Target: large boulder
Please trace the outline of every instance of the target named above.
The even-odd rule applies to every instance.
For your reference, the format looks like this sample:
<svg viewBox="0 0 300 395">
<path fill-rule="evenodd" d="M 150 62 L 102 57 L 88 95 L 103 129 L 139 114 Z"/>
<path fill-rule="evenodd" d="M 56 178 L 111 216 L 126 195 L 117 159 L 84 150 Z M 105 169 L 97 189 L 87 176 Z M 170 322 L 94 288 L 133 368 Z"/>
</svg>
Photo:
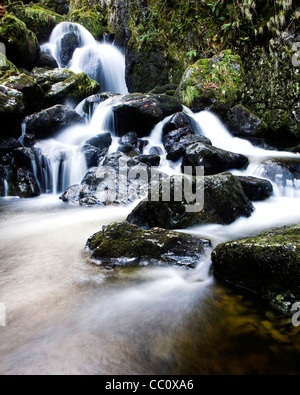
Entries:
<svg viewBox="0 0 300 395">
<path fill-rule="evenodd" d="M 207 145 L 212 145 L 210 140 L 204 136 L 194 135 L 188 135 L 181 137 L 181 134 L 174 134 L 173 137 L 171 132 L 164 140 L 166 149 L 168 153 L 167 155 L 167 159 L 176 162 L 181 158 L 185 156 L 188 148 L 195 143 L 199 143 Z M 178 138 L 179 135 L 179 140 Z"/>
<path fill-rule="evenodd" d="M 291 310 L 293 302 L 300 301 L 300 225 L 290 227 L 286 227 L 269 231 L 262 234 L 256 237 L 252 237 L 219 245 L 212 253 L 213 271 L 216 277 L 225 282 L 251 291 L 257 294 L 280 310 L 285 312 Z"/>
<path fill-rule="evenodd" d="M 22 93 L 16 90 L 0 85 L 0 111 L 1 131 L 0 138 L 13 137 L 19 137 L 21 134 L 21 123 L 25 113 L 24 96 Z"/>
<path fill-rule="evenodd" d="M 71 60 L 76 49 L 80 47 L 80 44 L 78 36 L 73 32 L 71 32 L 64 35 L 61 41 L 60 58 L 62 66 L 63 67 L 69 66 L 68 65 Z"/>
<path fill-rule="evenodd" d="M 241 58 L 237 55 L 232 54 L 231 50 L 226 50 L 210 59 L 201 59 L 187 69 L 183 76 L 180 84 L 176 92 L 176 95 L 182 103 L 190 108 L 195 112 L 209 109 L 225 117 L 227 112 L 235 103 L 239 99 L 241 92 L 241 84 L 243 80 L 244 74 Z"/>
<path fill-rule="evenodd" d="M 198 142 L 187 147 L 183 160 L 182 165 L 182 169 L 183 171 L 185 166 L 191 166 L 193 169 L 193 174 L 196 174 L 196 168 L 200 166 L 204 166 L 205 175 L 211 175 L 216 174 L 232 169 L 240 169 L 246 166 L 249 162 L 248 158 L 243 155 L 234 153 L 217 148 L 209 145 L 203 144 Z"/>
<path fill-rule="evenodd" d="M 8 172 L 8 196 L 17 196 L 21 198 L 29 198 L 36 197 L 40 195 L 40 190 L 36 180 L 32 172 L 27 169 L 19 168 L 12 166 Z"/>
<path fill-rule="evenodd" d="M 54 137 L 54 136 L 65 128 L 80 124 L 85 124 L 84 120 L 77 112 L 70 108 L 65 106 L 57 105 L 37 113 L 33 114 L 29 116 L 24 119 L 24 124 L 26 124 L 26 133 L 34 135 L 38 139 L 45 139 Z"/>
<path fill-rule="evenodd" d="M 156 228 L 147 231 L 126 222 L 105 226 L 102 231 L 92 236 L 87 243 L 87 248 L 92 251 L 92 258 L 97 263 L 109 268 L 121 266 L 130 267 L 157 265 L 161 266 L 165 265 L 177 265 L 188 268 L 193 268 L 198 265 L 205 252 L 205 248 L 210 246 L 210 241 L 201 239 L 195 236 L 169 231 L 164 229 Z"/>
<path fill-rule="evenodd" d="M 117 96 L 115 99 L 112 99 L 114 115 L 119 135 L 121 136 L 129 132 L 136 132 L 139 137 L 144 137 L 149 135 L 154 126 L 166 117 L 182 110 L 182 105 L 177 99 L 163 95 L 141 94 L 132 94 L 128 95 Z"/>
<path fill-rule="evenodd" d="M 229 224 L 233 222 L 241 216 L 249 217 L 253 211 L 253 207 L 245 194 L 241 184 L 230 172 L 217 175 L 204 177 L 204 190 L 202 202 L 197 201 L 196 195 L 193 201 L 188 201 L 185 197 L 184 183 L 183 176 L 174 176 L 167 180 L 161 181 L 157 187 L 158 201 L 151 201 L 152 196 L 156 193 L 149 193 L 148 199 L 141 202 L 126 219 L 130 222 L 144 228 L 161 227 L 168 229 L 183 229 L 198 224 L 218 223 L 219 224 Z M 167 189 L 169 184 L 171 191 L 169 201 L 163 201 L 163 196 L 162 191 Z M 191 181 L 193 191 L 195 191 L 197 186 L 197 181 L 194 176 Z M 187 206 L 199 204 L 199 209 L 189 210 Z M 182 189 L 182 193 L 177 195 L 178 189 Z M 176 196 L 182 196 L 181 202 Z"/>
<path fill-rule="evenodd" d="M 68 100 L 71 104 L 76 105 L 89 96 L 95 94 L 99 92 L 100 88 L 99 84 L 95 81 L 91 79 L 84 73 L 83 73 L 73 75 L 69 78 L 61 82 L 59 82 L 51 86 L 51 88 L 47 94 L 47 98 L 50 104 L 58 104 L 56 103 L 64 104 Z"/>
<path fill-rule="evenodd" d="M 5 55 L 0 52 L 0 77 L 1 79 L 8 76 L 12 74 L 18 74 L 19 72 L 18 68 L 11 62 L 9 61 Z"/>
<path fill-rule="evenodd" d="M 46 68 L 53 69 L 58 68 L 58 64 L 55 58 L 50 54 L 42 51 L 40 54 L 36 64 L 38 68 Z"/>
<path fill-rule="evenodd" d="M 34 67 L 38 58 L 40 51 L 40 47 L 36 35 L 27 28 L 25 24 L 13 15 L 6 14 L 0 21 L 0 42 L 5 43 L 8 59 L 14 63 L 18 67 L 23 67 L 30 70 Z"/>
</svg>

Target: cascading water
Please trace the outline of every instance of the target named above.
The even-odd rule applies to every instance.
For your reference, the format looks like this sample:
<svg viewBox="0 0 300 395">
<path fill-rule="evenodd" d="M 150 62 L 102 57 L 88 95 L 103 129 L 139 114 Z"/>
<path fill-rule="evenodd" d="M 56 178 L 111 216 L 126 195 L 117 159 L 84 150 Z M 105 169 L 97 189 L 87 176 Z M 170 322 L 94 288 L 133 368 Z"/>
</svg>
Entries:
<svg viewBox="0 0 300 395">
<path fill-rule="evenodd" d="M 104 131 L 114 132 L 114 121 L 109 101 L 93 105 L 88 116 L 83 110 L 84 101 L 77 106 L 76 110 L 87 122 L 87 127 L 74 127 L 64 131 L 55 139 L 39 142 L 36 146 L 36 163 L 33 163 L 33 170 L 42 192 L 55 194 L 63 192 L 68 186 L 80 183 L 87 170 L 85 158 L 82 150 L 82 146 L 86 140 Z M 51 53 L 61 67 L 67 66 L 76 73 L 84 72 L 100 83 L 101 91 L 108 91 L 121 94 L 128 93 L 125 80 L 125 58 L 117 48 L 111 45 L 98 43 L 84 27 L 78 24 L 64 22 L 57 26 L 52 33 L 49 43 L 43 45 L 43 50 Z M 77 48 L 73 47 L 70 59 L 67 64 L 63 60 L 67 51 L 64 41 L 67 36 L 73 34 L 77 40 Z M 26 125 L 22 125 L 23 136 L 26 130 Z"/>
</svg>

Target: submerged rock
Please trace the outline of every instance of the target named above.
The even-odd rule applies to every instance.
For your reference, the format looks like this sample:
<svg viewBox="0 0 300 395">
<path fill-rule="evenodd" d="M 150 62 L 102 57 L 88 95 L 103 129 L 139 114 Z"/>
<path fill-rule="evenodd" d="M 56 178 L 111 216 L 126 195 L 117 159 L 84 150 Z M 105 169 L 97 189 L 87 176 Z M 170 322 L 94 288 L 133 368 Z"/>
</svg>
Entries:
<svg viewBox="0 0 300 395">
<path fill-rule="evenodd" d="M 109 268 L 114 267 L 133 267 L 153 265 L 157 266 L 176 265 L 188 268 L 193 268 L 197 266 L 205 253 L 205 248 L 210 247 L 210 241 L 199 238 L 195 236 L 170 231 L 163 229 L 157 228 L 146 231 L 134 225 L 124 222 L 104 227 L 102 231 L 92 236 L 88 241 L 86 247 L 92 251 L 92 257 L 97 263 Z"/>
<path fill-rule="evenodd" d="M 275 182 L 281 182 L 284 186 L 289 181 L 296 179 L 300 179 L 300 158 L 274 158 L 266 160 L 261 163 L 261 167 L 260 172 L 262 176 L 271 180 Z"/>
<path fill-rule="evenodd" d="M 236 178 L 241 184 L 243 188 L 246 195 L 250 201 L 262 201 L 267 199 L 270 198 L 273 192 L 273 187 L 270 181 L 254 177 L 236 176 Z"/>
<path fill-rule="evenodd" d="M 200 143 L 196 143 L 191 145 L 186 149 L 182 164 L 182 169 L 183 171 L 185 166 L 191 166 L 193 169 L 193 174 L 196 175 L 196 169 L 199 165 L 204 167 L 205 175 L 211 175 L 216 174 L 232 169 L 240 169 L 246 166 L 249 162 L 248 158 L 243 155 L 234 153 L 220 149 L 215 147 Z"/>
<path fill-rule="evenodd" d="M 249 217 L 253 211 L 253 207 L 245 194 L 240 182 L 230 173 L 225 173 L 217 175 L 204 177 L 204 193 L 202 202 L 197 202 L 195 196 L 193 201 L 187 201 L 185 197 L 184 180 L 184 176 L 174 176 L 167 180 L 161 181 L 157 187 L 157 191 L 158 201 L 151 201 L 151 196 L 149 192 L 149 200 L 141 202 L 132 212 L 127 218 L 128 222 L 132 223 L 144 228 L 163 227 L 167 229 L 183 229 L 198 224 L 218 223 L 219 224 L 229 224 L 233 222 L 241 216 Z M 171 191 L 169 201 L 163 201 L 162 191 L 166 189 L 171 184 Z M 196 179 L 194 176 L 191 181 L 193 191 L 196 191 Z M 188 205 L 196 205 L 192 211 L 188 210 Z M 177 196 L 181 196 L 181 200 L 175 198 L 175 190 Z M 178 190 L 182 191 L 178 195 Z M 199 207 L 195 204 L 199 203 Z"/>
<path fill-rule="evenodd" d="M 80 44 L 78 36 L 73 32 L 71 32 L 64 35 L 61 41 L 60 55 L 60 59 L 63 67 L 67 66 L 71 60 L 76 49 L 80 47 Z"/>
<path fill-rule="evenodd" d="M 168 116 L 182 110 L 182 106 L 180 102 L 174 98 L 162 95 L 140 94 L 133 94 L 118 96 L 115 101 L 111 101 L 114 104 L 113 109 L 114 115 L 118 133 L 121 137 L 129 132 L 136 132 L 139 137 L 144 137 L 149 135 L 154 126 Z"/>
<path fill-rule="evenodd" d="M 219 279 L 235 286 L 241 287 L 251 291 L 257 294 L 276 308 L 284 312 L 290 311 L 293 303 L 300 300 L 300 225 L 290 227 L 286 227 L 269 231 L 262 234 L 256 237 L 252 237 L 219 245 L 212 253 L 213 269 L 214 275 Z"/>
<path fill-rule="evenodd" d="M 24 123 L 26 124 L 26 133 L 34 135 L 38 139 L 45 139 L 54 137 L 58 132 L 62 131 L 62 129 L 75 125 L 81 124 L 85 124 L 85 122 L 76 111 L 68 107 L 60 105 L 56 105 L 56 106 L 49 108 L 38 113 L 33 114 L 29 116 L 24 119 Z"/>
</svg>

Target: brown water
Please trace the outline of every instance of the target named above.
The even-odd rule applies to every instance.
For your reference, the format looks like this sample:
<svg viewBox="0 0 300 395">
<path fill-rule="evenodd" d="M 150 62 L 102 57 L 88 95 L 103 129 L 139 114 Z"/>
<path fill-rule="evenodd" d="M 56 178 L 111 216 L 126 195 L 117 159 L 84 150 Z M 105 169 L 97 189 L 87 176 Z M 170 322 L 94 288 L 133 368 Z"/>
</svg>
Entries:
<svg viewBox="0 0 300 395">
<path fill-rule="evenodd" d="M 7 327 L 0 327 L 0 374 L 213 374 L 300 374 L 299 359 L 300 354 L 299 329 L 292 326 L 290 317 L 284 317 L 263 307 L 260 302 L 216 284 L 212 278 L 204 278 L 202 270 L 188 271 L 173 268 L 106 271 L 91 264 L 84 249 L 85 242 L 90 235 L 99 230 L 103 224 L 124 220 L 130 209 L 109 208 L 104 210 L 69 208 L 53 199 L 42 198 L 28 201 L 17 200 L 0 200 L 0 238 L 1 244 L 0 279 L 0 302 L 5 304 L 7 311 Z"/>
</svg>

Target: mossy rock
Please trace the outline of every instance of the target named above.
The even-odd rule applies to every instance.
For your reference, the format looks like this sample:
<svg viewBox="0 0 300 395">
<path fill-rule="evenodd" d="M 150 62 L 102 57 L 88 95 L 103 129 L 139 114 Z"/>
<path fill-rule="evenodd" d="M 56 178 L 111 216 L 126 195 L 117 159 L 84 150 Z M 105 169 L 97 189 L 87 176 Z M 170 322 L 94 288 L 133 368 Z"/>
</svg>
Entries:
<svg viewBox="0 0 300 395">
<path fill-rule="evenodd" d="M 25 5 L 21 2 L 18 2 L 7 5 L 7 11 L 8 11 L 15 16 L 20 20 L 24 22 L 28 29 L 35 33 L 37 37 L 40 42 L 44 42 L 48 41 L 52 31 L 56 25 L 64 21 L 64 17 L 54 12 L 41 7 L 41 6 L 33 4 L 29 5 Z"/>
<path fill-rule="evenodd" d="M 36 35 L 26 27 L 25 23 L 21 21 L 13 15 L 6 14 L 0 21 L 0 41 L 4 43 L 6 47 L 7 55 L 8 59 L 14 63 L 18 67 L 23 67 L 29 70 L 33 68 L 38 58 L 40 51 L 40 47 Z"/>
<path fill-rule="evenodd" d="M 196 112 L 203 110 L 209 109 L 222 114 L 227 112 L 235 103 L 239 99 L 241 92 L 241 85 L 244 76 L 244 72 L 241 59 L 238 55 L 234 55 L 231 50 L 226 50 L 210 59 L 201 59 L 187 69 L 177 90 L 176 94 L 183 104 L 187 106 Z"/>
<path fill-rule="evenodd" d="M 102 231 L 92 236 L 87 243 L 87 248 L 92 251 L 92 258 L 99 264 L 109 267 L 124 266 L 173 265 L 175 264 L 181 266 L 194 268 L 200 261 L 205 252 L 205 248 L 210 246 L 210 241 L 201 239 L 194 236 L 157 228 L 147 231 L 126 222 L 105 226 Z"/>
<path fill-rule="evenodd" d="M 270 303 L 276 308 L 284 312 L 291 310 L 292 304 L 296 301 L 300 301 L 300 225 L 287 227 L 271 230 L 260 235 L 219 245 L 212 253 L 213 271 L 216 277 L 221 280 L 239 287 L 245 288 L 257 294 Z"/>
<path fill-rule="evenodd" d="M 249 217 L 252 213 L 253 207 L 245 194 L 241 184 L 231 173 L 224 173 L 217 175 L 204 177 L 204 190 L 202 195 L 199 200 L 195 196 L 193 201 L 187 201 L 184 186 L 184 176 L 174 176 L 169 179 L 161 181 L 158 186 L 149 193 L 148 199 L 141 202 L 132 212 L 127 218 L 128 222 L 132 223 L 147 229 L 154 227 L 163 227 L 167 229 L 183 229 L 195 225 L 214 223 L 221 224 L 230 224 L 241 216 Z M 190 180 L 193 192 L 194 190 L 203 190 L 203 185 L 198 186 L 195 176 Z M 162 191 L 168 190 L 168 185 L 171 185 L 171 192 L 170 197 L 164 198 Z M 189 209 L 188 206 L 193 206 L 193 209 Z M 155 200 L 151 196 L 156 196 Z"/>
<path fill-rule="evenodd" d="M 95 39 L 101 39 L 104 33 L 108 32 L 107 28 L 103 25 L 106 23 L 101 14 L 100 14 L 95 11 L 93 11 L 87 7 L 77 10 L 71 11 L 68 15 L 67 19 L 71 22 L 75 22 L 82 25 L 93 35 Z"/>
<path fill-rule="evenodd" d="M 40 0 L 39 3 L 42 7 L 52 11 L 60 15 L 64 15 L 68 14 L 70 6 L 70 0 Z"/>
<path fill-rule="evenodd" d="M 81 74 L 76 74 L 65 80 L 57 83 L 52 86 L 50 90 L 47 94 L 47 99 L 49 103 L 54 105 L 58 103 L 63 104 L 67 100 L 76 105 L 89 96 L 93 94 L 97 94 L 99 92 L 100 88 L 99 84 L 95 81 L 91 79 L 84 73 L 79 73 Z"/>
<path fill-rule="evenodd" d="M 8 60 L 6 56 L 1 53 L 0 54 L 0 79 L 4 78 L 12 74 L 18 74 L 19 72 L 18 68 L 11 62 Z"/>
</svg>

